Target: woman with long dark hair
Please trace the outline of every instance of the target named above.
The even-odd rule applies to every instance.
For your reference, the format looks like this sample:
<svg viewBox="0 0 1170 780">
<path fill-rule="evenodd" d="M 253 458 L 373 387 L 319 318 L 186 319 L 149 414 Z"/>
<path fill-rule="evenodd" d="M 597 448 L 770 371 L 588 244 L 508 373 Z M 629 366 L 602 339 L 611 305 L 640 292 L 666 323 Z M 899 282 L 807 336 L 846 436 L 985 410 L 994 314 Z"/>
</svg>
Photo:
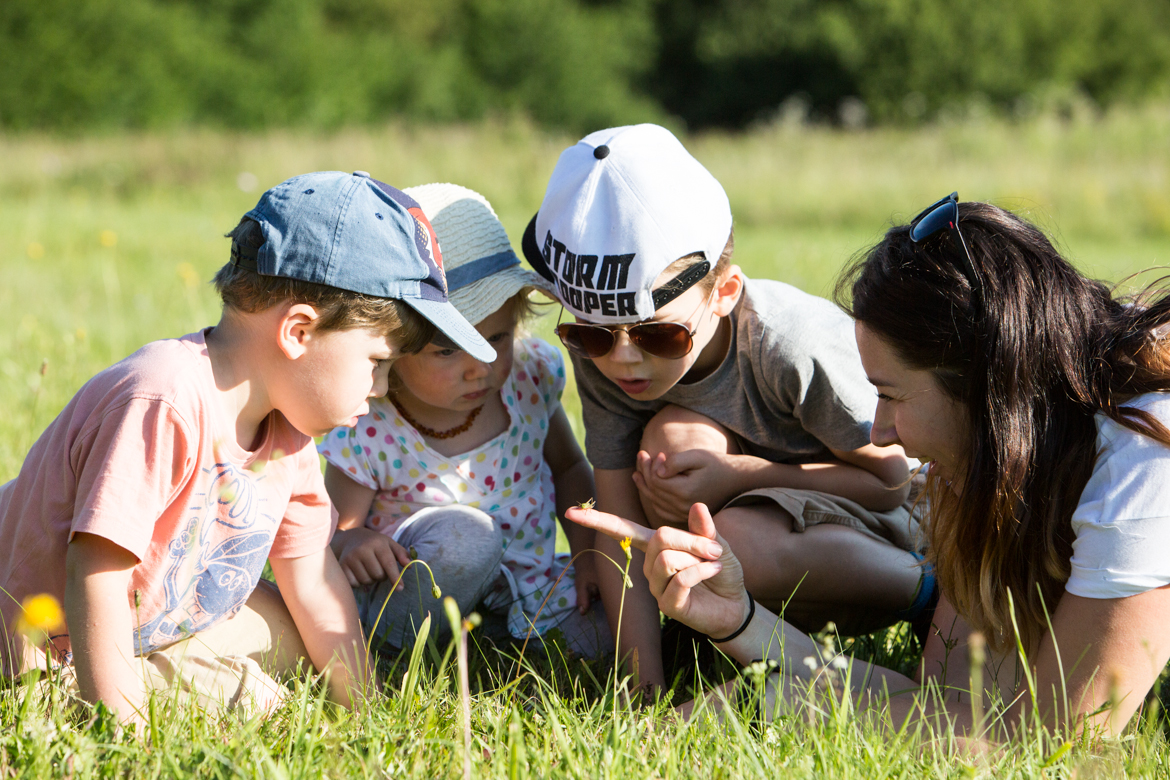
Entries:
<svg viewBox="0 0 1170 780">
<path fill-rule="evenodd" d="M 1018 725 L 1026 711 L 1051 727 L 1091 727 L 1115 734 L 1131 719 L 1170 656 L 1170 295 L 1150 292 L 1129 301 L 1118 300 L 1105 285 L 1079 275 L 1038 228 L 1008 211 L 983 203 L 959 203 L 955 194 L 931 206 L 909 224 L 895 227 L 838 282 L 837 301 L 854 316 L 862 362 L 878 396 L 872 443 L 902 445 L 908 454 L 927 463 L 925 540 L 941 593 L 917 682 L 858 662 L 852 666 L 856 690 L 886 696 L 893 711 L 905 710 L 921 682 L 937 681 L 947 692 L 944 705 L 957 724 L 971 724 L 969 638 L 977 631 L 987 648 L 987 671 L 1008 708 L 1002 723 Z M 732 549 L 712 557 L 719 521 L 697 504 L 691 514 L 691 533 L 664 528 L 652 536 L 608 515 L 575 510 L 572 519 L 646 546 L 646 574 L 664 612 L 715 638 L 725 652 L 744 663 L 768 655 L 784 662 L 784 674 L 808 677 L 799 660 L 817 650 L 811 641 L 754 604 L 745 590 Z"/>
</svg>

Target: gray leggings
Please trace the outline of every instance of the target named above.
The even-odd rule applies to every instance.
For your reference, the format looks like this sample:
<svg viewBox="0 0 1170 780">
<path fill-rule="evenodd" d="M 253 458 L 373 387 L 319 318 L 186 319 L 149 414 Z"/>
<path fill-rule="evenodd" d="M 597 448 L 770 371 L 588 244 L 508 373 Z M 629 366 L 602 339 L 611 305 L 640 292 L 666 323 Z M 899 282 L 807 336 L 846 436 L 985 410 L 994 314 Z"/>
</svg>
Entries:
<svg viewBox="0 0 1170 780">
<path fill-rule="evenodd" d="M 461 614 L 465 615 L 488 594 L 499 574 L 503 553 L 503 535 L 491 517 L 479 510 L 461 506 L 427 508 L 415 513 L 397 538 L 398 543 L 408 550 L 414 548 L 418 558 L 430 566 L 443 597 L 450 596 L 457 601 Z M 403 591 L 392 592 L 393 581 L 385 580 L 368 587 L 354 589 L 360 619 L 365 630 L 393 648 L 412 648 L 417 629 L 429 612 L 432 621 L 430 633 L 442 647 L 450 640 L 450 625 L 442 606 L 442 599 L 433 596 L 431 578 L 425 567 L 416 564 L 409 567 L 402 579 Z"/>
<path fill-rule="evenodd" d="M 461 614 L 467 615 L 491 592 L 501 574 L 505 538 L 491 516 L 477 509 L 456 505 L 423 509 L 412 515 L 396 540 L 407 549 L 414 548 L 418 558 L 430 566 L 443 597 L 450 596 L 457 601 Z M 442 648 L 450 641 L 451 628 L 441 603 L 433 594 L 430 576 L 423 566 L 415 564 L 409 567 L 402 579 L 403 591 L 392 592 L 393 581 L 383 581 L 354 591 L 362 625 L 368 633 L 395 649 L 412 648 L 417 630 L 428 612 L 432 619 L 430 634 Z M 559 627 L 571 650 L 592 658 L 613 650 L 613 643 L 600 602 L 596 602 L 584 617 L 574 609 L 568 611 Z M 496 642 L 510 640 L 503 615 L 484 614 L 485 621 L 480 633 Z"/>
</svg>

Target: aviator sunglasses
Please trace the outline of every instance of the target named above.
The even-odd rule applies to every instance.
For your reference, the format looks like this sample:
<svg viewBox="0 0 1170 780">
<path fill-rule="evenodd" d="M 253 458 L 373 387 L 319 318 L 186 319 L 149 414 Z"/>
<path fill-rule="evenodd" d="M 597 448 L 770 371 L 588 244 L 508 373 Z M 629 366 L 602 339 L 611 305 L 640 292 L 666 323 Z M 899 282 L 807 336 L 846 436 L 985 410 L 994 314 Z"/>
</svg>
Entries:
<svg viewBox="0 0 1170 780">
<path fill-rule="evenodd" d="M 943 230 L 947 231 L 956 247 L 961 249 L 966 261 L 963 271 L 974 293 L 980 295 L 982 290 L 982 280 L 958 225 L 958 196 L 956 191 L 921 211 L 910 223 L 910 237 L 913 243 L 920 243 Z"/>
<path fill-rule="evenodd" d="M 575 322 L 561 322 L 559 318 L 555 332 L 569 351 L 579 356 L 589 359 L 601 358 L 610 352 L 616 344 L 618 331 L 624 331 L 632 344 L 643 351 L 653 356 L 666 359 L 679 359 L 690 353 L 694 345 L 693 336 L 697 329 L 680 322 L 644 322 L 631 325 L 604 325 Z M 710 266 L 704 261 L 673 280 L 671 285 L 682 280 L 684 285 L 680 290 L 677 285 L 663 296 L 655 293 L 657 308 L 676 297 L 705 275 Z M 714 287 L 686 321 L 691 321 L 700 309 L 706 310 L 715 292 Z M 664 284 L 663 292 L 669 286 Z"/>
</svg>

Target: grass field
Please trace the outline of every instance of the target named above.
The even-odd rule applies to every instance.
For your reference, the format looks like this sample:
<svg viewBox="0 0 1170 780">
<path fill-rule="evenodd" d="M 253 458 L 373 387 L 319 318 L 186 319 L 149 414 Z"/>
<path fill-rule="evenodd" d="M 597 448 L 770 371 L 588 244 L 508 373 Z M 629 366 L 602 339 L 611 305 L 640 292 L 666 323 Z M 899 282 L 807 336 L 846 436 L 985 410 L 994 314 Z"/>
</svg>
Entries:
<svg viewBox="0 0 1170 780">
<path fill-rule="evenodd" d="M 573 140 L 516 123 L 467 127 L 394 126 L 320 136 L 278 133 L 242 136 L 207 131 L 69 139 L 34 136 L 0 137 L 0 384 L 0 482 L 15 477 L 27 448 L 86 378 L 150 340 L 183 334 L 217 321 L 219 304 L 206 282 L 227 257 L 226 232 L 266 188 L 295 173 L 321 169 L 364 170 L 399 187 L 447 180 L 477 189 L 491 200 L 515 240 L 535 210 L 559 151 Z M 824 128 L 775 125 L 737 136 L 707 135 L 686 139 L 689 147 L 725 185 L 736 217 L 737 259 L 750 276 L 777 278 L 825 295 L 842 265 L 895 222 L 951 191 L 1023 211 L 1053 233 L 1066 253 L 1089 274 L 1118 282 L 1170 258 L 1170 105 L 1098 116 L 1040 117 L 1021 124 L 977 118 L 913 130 L 888 129 L 849 133 Z M 976 767 L 957 754 L 945 731 L 907 731 L 893 738 L 842 709 L 814 727 L 791 719 L 763 729 L 740 724 L 683 726 L 615 701 L 609 670 L 543 658 L 520 677 L 498 664 L 480 665 L 472 686 L 472 772 L 477 776 L 790 777 L 1165 776 L 1170 759 L 1159 720 L 1144 721 L 1117 743 L 1078 746 L 1055 760 L 1054 745 L 1037 736 Z M 0 776 L 184 776 L 345 777 L 460 776 L 463 740 L 455 685 L 432 659 L 404 683 L 406 693 L 370 703 L 360 716 L 331 712 L 304 685 L 279 718 L 262 723 L 221 722 L 188 710 L 160 716 L 146 741 L 116 735 L 106 720 L 78 721 L 34 702 L 26 712 L 21 689 L 0 693 Z M 565 398 L 580 432 L 572 389 Z M 550 333 L 549 317 L 536 330 Z"/>
</svg>

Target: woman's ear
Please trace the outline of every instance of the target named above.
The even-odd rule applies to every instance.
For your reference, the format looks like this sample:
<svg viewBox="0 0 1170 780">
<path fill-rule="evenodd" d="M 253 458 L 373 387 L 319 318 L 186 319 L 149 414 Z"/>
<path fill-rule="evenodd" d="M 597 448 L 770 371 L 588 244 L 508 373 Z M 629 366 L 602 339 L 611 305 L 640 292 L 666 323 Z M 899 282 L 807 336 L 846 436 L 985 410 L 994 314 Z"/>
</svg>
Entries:
<svg viewBox="0 0 1170 780">
<path fill-rule="evenodd" d="M 721 280 L 717 281 L 711 308 L 714 313 L 720 317 L 726 316 L 732 312 L 742 293 L 745 281 L 742 270 L 736 265 L 731 265 L 726 270 Z"/>
<path fill-rule="evenodd" d="M 290 360 L 298 359 L 307 351 L 309 343 L 315 335 L 316 326 L 319 319 L 317 312 L 311 305 L 299 303 L 288 307 L 278 321 L 277 340 L 278 349 Z"/>
</svg>

